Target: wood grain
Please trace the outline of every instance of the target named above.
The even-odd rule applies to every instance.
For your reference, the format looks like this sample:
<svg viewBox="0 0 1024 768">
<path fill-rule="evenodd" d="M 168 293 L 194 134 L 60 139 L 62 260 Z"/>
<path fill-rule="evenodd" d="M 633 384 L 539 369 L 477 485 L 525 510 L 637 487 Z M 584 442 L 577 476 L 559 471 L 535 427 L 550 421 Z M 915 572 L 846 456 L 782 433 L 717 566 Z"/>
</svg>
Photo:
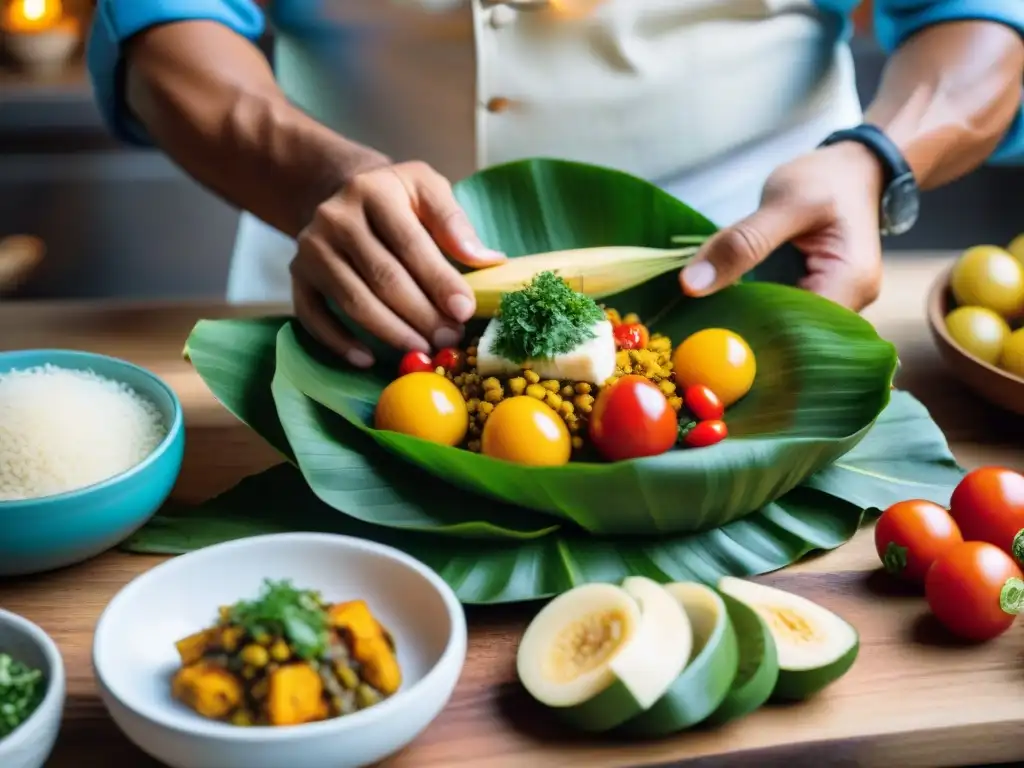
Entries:
<svg viewBox="0 0 1024 768">
<path fill-rule="evenodd" d="M 1024 716 L 1024 632 L 1018 629 L 985 646 L 967 647 L 954 642 L 928 620 L 923 600 L 878 577 L 870 532 L 861 532 L 850 545 L 765 577 L 765 581 L 810 597 L 849 619 L 861 631 L 861 656 L 851 673 L 817 699 L 801 706 L 771 707 L 718 731 L 697 731 L 659 742 L 629 743 L 575 737 L 563 732 L 529 702 L 514 681 L 514 654 L 518 636 L 535 607 L 470 609 L 471 640 L 467 664 L 450 706 L 409 749 L 388 763 L 394 768 L 421 767 L 653 766 L 681 763 L 696 766 L 852 765 L 906 768 L 1024 761 L 1024 742 L 1018 735 Z M 188 416 L 187 456 L 174 497 L 186 501 L 200 500 L 275 462 L 274 454 L 221 408 L 179 355 L 189 328 L 197 318 L 262 314 L 278 308 L 208 305 L 17 304 L 0 307 L 0 349 L 58 346 L 93 350 L 127 358 L 163 376 L 179 393 Z M 157 765 L 119 735 L 96 696 L 89 658 L 92 627 L 104 605 L 123 585 L 161 559 L 114 552 L 61 572 L 0 583 L 0 605 L 38 622 L 59 643 L 67 663 L 69 697 L 63 730 L 50 768 L 101 768 Z M 927 333 L 923 301 L 930 284 L 951 256 L 921 255 L 891 262 L 882 299 L 865 314 L 898 346 L 902 365 L 898 383 L 921 399 L 943 427 L 959 460 L 969 467 L 994 462 L 1024 470 L 1024 420 L 1001 412 L 970 395 L 944 370 Z"/>
</svg>

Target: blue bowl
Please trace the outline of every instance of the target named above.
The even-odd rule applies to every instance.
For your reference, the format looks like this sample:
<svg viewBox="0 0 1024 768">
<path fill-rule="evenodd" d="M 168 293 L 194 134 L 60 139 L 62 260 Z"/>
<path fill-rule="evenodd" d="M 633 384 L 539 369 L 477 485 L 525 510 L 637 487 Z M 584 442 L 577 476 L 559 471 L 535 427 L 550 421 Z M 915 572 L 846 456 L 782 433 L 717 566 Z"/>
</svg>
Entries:
<svg viewBox="0 0 1024 768">
<path fill-rule="evenodd" d="M 181 470 L 185 437 L 181 404 L 173 390 L 153 373 L 125 361 L 97 354 L 68 350 L 26 350 L 0 353 L 0 373 L 52 364 L 65 369 L 90 370 L 103 377 L 126 384 L 151 401 L 161 414 L 168 432 L 165 438 L 147 458 L 127 471 L 98 483 L 69 492 L 37 498 L 0 502 L 0 576 L 22 575 L 56 569 L 89 559 L 119 544 L 144 524 L 161 506 L 170 494 Z"/>
</svg>

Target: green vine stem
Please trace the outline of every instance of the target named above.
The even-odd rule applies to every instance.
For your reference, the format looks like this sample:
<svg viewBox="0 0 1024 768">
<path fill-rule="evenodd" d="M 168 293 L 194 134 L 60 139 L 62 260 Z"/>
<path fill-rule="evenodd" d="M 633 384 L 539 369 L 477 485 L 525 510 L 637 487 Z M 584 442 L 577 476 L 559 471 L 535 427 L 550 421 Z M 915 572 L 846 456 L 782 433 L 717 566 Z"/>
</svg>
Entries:
<svg viewBox="0 0 1024 768">
<path fill-rule="evenodd" d="M 894 575 L 900 575 L 907 566 L 907 560 L 908 548 L 900 546 L 891 540 L 887 545 L 883 559 L 883 566 L 887 573 Z"/>
<path fill-rule="evenodd" d="M 1024 581 L 1015 577 L 1010 577 L 1004 584 L 1000 593 L 1000 607 L 1005 613 L 1013 615 L 1019 614 L 1024 606 Z"/>
<path fill-rule="evenodd" d="M 1012 554 L 1019 564 L 1024 564 L 1024 529 L 1021 529 L 1015 536 L 1012 543 L 1011 548 Z"/>
</svg>

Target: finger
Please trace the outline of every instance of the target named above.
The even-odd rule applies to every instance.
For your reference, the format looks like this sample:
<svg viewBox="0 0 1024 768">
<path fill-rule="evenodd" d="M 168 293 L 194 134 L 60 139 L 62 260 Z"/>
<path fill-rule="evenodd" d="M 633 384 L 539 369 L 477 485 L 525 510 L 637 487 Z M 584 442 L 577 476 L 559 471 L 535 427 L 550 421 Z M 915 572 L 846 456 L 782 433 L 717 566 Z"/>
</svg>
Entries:
<svg viewBox="0 0 1024 768">
<path fill-rule="evenodd" d="M 359 368 L 368 368 L 373 365 L 374 359 L 370 351 L 360 344 L 345 330 L 331 314 L 322 296 L 313 289 L 301 278 L 294 278 L 292 284 L 293 305 L 296 316 L 308 333 L 333 352 L 347 360 L 352 365 Z"/>
<path fill-rule="evenodd" d="M 295 263 L 309 284 L 327 298 L 332 299 L 349 318 L 388 345 L 403 350 L 430 351 L 430 345 L 423 337 L 377 298 L 358 273 L 347 261 L 324 241 L 309 239 L 300 244 L 300 253 Z"/>
<path fill-rule="evenodd" d="M 758 211 L 736 224 L 717 233 L 704 245 L 694 261 L 681 272 L 681 282 L 685 294 L 696 297 L 708 295 L 734 283 L 747 272 L 762 262 L 775 250 L 793 238 L 811 228 L 814 223 L 809 209 L 778 204 L 763 205 Z"/>
<path fill-rule="evenodd" d="M 840 305 L 859 312 L 878 299 L 882 283 L 880 246 L 875 246 L 873 255 L 868 252 L 872 250 L 871 244 L 862 244 L 857 252 L 858 258 L 854 261 L 830 257 L 811 257 L 807 258 L 808 276 L 797 282 L 800 287 L 829 299 Z"/>
<path fill-rule="evenodd" d="M 426 166 L 417 166 L 412 177 L 414 186 L 414 198 L 417 215 L 439 246 L 453 259 L 467 266 L 478 268 L 492 266 L 505 260 L 505 254 L 487 247 L 483 244 L 468 217 L 456 199 L 450 184 L 445 178 Z"/>
<path fill-rule="evenodd" d="M 342 238 L 345 250 L 352 264 L 375 295 L 389 308 L 437 348 L 452 346 L 458 343 L 463 334 L 462 326 L 440 311 L 424 291 L 422 282 L 418 281 L 397 254 L 408 249 L 384 244 L 368 221 L 357 223 L 350 219 L 346 223 Z M 381 202 L 378 207 L 392 211 L 405 211 L 409 224 L 407 228 L 420 231 L 427 244 L 434 248 L 437 260 L 454 271 L 437 250 L 422 226 L 408 207 L 392 200 Z M 402 237 L 412 237 L 412 234 L 401 233 Z M 455 272 L 455 278 L 461 283 L 461 278 Z"/>
<path fill-rule="evenodd" d="M 418 285 L 429 297 L 429 302 L 460 324 L 470 319 L 475 311 L 475 299 L 471 290 L 457 270 L 443 255 L 424 226 L 416 217 L 411 208 L 381 199 L 371 199 L 366 206 L 374 230 L 386 246 L 395 254 Z M 462 327 L 447 320 L 443 323 L 437 321 L 434 342 L 437 347 L 451 346 L 462 337 Z"/>
</svg>

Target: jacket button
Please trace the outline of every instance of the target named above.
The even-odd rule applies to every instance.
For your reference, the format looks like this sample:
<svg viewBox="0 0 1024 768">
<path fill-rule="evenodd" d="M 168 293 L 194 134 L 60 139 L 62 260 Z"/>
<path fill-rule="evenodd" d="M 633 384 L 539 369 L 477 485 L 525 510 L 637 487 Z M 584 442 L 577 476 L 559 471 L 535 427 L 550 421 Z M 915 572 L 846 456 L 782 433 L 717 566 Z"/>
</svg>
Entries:
<svg viewBox="0 0 1024 768">
<path fill-rule="evenodd" d="M 506 111 L 510 108 L 512 103 L 511 100 L 505 97 L 492 97 L 486 104 L 486 109 L 493 113 L 501 113 Z"/>
<path fill-rule="evenodd" d="M 499 29 L 507 26 L 515 20 L 517 14 L 516 10 L 506 5 L 498 5 L 491 10 L 489 22 L 491 27 L 495 29 Z"/>
</svg>

